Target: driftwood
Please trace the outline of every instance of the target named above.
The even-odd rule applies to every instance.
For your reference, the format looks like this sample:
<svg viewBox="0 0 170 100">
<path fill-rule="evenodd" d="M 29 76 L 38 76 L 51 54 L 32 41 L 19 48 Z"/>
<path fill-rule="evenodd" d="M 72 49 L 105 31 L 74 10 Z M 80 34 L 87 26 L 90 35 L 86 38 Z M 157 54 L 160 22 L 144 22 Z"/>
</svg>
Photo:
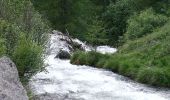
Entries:
<svg viewBox="0 0 170 100">
<path fill-rule="evenodd" d="M 69 42 L 66 38 L 66 40 L 73 48 L 73 50 L 79 49 L 80 50 L 84 50 L 81 44 L 79 44 L 73 41 L 69 34 L 68 30 L 66 28 L 66 35 L 69 39 Z"/>
<path fill-rule="evenodd" d="M 72 45 L 73 44 L 74 44 L 73 40 L 71 38 L 67 29 L 66 30 L 66 35 L 69 39 Z"/>
</svg>

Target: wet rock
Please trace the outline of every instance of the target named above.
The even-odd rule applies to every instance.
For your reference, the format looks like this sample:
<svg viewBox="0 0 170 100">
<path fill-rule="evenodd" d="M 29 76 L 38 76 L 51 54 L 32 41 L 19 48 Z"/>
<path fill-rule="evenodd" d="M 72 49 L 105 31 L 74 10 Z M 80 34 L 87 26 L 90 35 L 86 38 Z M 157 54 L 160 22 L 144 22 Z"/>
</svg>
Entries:
<svg viewBox="0 0 170 100">
<path fill-rule="evenodd" d="M 82 42 L 78 40 L 77 42 L 77 39 L 74 39 L 70 36 L 66 34 L 64 34 L 58 31 L 54 30 L 53 29 L 52 34 L 56 34 L 60 37 L 59 38 L 58 37 L 59 41 L 66 42 L 67 45 L 69 45 L 69 48 L 71 52 L 73 52 L 77 50 L 80 50 L 85 51 L 85 49 L 83 45 L 83 41 L 82 43 L 79 42 Z"/>
<path fill-rule="evenodd" d="M 37 95 L 33 97 L 33 100 L 85 100 L 85 99 L 77 97 L 77 98 L 71 96 L 71 94 L 57 94 L 53 93 L 55 94 L 45 93 L 43 94 Z"/>
<path fill-rule="evenodd" d="M 60 50 L 60 51 L 55 58 L 66 59 L 70 59 L 71 56 L 69 52 L 68 51 Z"/>
<path fill-rule="evenodd" d="M 72 46 L 74 50 L 78 50 L 76 49 L 80 50 L 85 51 L 85 50 L 82 45 L 83 44 L 76 43 L 78 42 L 73 42 Z"/>
<path fill-rule="evenodd" d="M 33 97 L 33 100 L 65 100 L 65 96 L 63 95 L 53 94 L 45 93 L 43 94 L 37 95 Z"/>
<path fill-rule="evenodd" d="M 18 72 L 16 67 L 14 63 L 7 57 L 3 57 L 1 58 L 0 59 L 0 100 L 28 100 L 28 98 L 26 92 L 19 79 Z"/>
</svg>

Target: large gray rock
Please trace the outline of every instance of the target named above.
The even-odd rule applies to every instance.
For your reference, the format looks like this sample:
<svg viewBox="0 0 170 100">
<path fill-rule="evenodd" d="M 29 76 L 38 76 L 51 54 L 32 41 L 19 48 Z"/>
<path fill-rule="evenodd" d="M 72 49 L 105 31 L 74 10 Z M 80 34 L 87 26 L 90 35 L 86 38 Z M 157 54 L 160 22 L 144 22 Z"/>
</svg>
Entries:
<svg viewBox="0 0 170 100">
<path fill-rule="evenodd" d="M 17 69 L 14 63 L 7 57 L 3 57 L 1 58 L 0 59 L 0 100 L 28 100 L 28 97 L 26 92 L 19 79 L 19 77 Z"/>
</svg>

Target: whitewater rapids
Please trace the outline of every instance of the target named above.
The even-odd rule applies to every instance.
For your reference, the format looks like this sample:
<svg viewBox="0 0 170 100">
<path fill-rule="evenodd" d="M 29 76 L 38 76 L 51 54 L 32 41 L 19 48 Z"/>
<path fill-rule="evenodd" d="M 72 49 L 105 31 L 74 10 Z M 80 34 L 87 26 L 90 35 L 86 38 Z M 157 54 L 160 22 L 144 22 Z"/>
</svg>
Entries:
<svg viewBox="0 0 170 100">
<path fill-rule="evenodd" d="M 68 44 L 64 41 L 60 41 L 61 36 L 57 34 L 52 34 L 50 40 L 49 52 L 47 58 L 46 56 L 45 62 L 48 66 L 46 67 L 46 71 L 41 72 L 36 75 L 31 79 L 30 84 L 32 90 L 35 95 L 39 96 L 39 100 L 170 100 L 170 91 L 166 89 L 157 89 L 153 88 L 137 83 L 134 82 L 124 77 L 107 70 L 94 68 L 87 66 L 79 66 L 70 64 L 70 60 L 63 60 L 55 58 L 56 54 L 58 53 L 60 49 L 63 49 L 69 51 L 68 46 Z M 110 48 L 107 46 L 101 46 L 97 48 L 97 51 L 103 53 L 111 53 L 116 52 L 116 49 L 112 48 Z M 88 46 L 84 45 L 87 50 L 87 52 L 90 48 Z"/>
</svg>

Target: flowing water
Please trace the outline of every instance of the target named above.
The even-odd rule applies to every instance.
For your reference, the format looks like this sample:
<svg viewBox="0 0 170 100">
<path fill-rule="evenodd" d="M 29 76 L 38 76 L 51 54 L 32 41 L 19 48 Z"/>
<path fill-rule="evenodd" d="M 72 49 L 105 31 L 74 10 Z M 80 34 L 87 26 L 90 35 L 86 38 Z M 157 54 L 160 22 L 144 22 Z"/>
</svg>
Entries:
<svg viewBox="0 0 170 100">
<path fill-rule="evenodd" d="M 87 66 L 79 66 L 70 64 L 70 60 L 62 60 L 55 58 L 56 55 L 60 49 L 63 49 L 69 51 L 68 46 L 69 46 L 66 42 L 59 39 L 61 37 L 57 34 L 52 34 L 50 39 L 50 44 L 49 48 L 48 55 L 46 58 L 45 63 L 49 65 L 46 67 L 46 71 L 38 73 L 38 74 L 33 77 L 30 83 L 31 88 L 34 93 L 38 96 L 40 97 L 36 99 L 45 100 L 170 100 L 170 91 L 167 89 L 159 89 L 153 88 L 137 83 L 134 82 L 122 76 L 116 74 L 112 72 L 106 70 L 94 68 Z M 104 49 L 105 47 L 108 48 L 107 46 L 103 46 L 98 48 L 98 51 L 102 52 L 102 51 L 106 52 L 106 51 L 110 50 L 109 53 L 112 50 L 115 52 L 116 51 L 115 49 Z M 88 50 L 90 49 L 86 47 L 84 47 Z"/>
</svg>

